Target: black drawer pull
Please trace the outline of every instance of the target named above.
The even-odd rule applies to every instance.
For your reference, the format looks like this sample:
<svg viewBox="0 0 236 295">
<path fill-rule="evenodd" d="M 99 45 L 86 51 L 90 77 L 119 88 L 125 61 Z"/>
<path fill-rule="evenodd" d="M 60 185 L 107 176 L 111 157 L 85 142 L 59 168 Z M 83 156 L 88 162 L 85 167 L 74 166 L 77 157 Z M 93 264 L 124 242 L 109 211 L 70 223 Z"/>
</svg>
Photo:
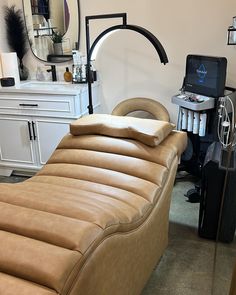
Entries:
<svg viewBox="0 0 236 295">
<path fill-rule="evenodd" d="M 28 120 L 28 125 L 29 137 L 30 141 L 32 141 L 32 137 L 31 128 L 31 124 Z"/>
<path fill-rule="evenodd" d="M 36 138 L 35 124 L 32 120 L 32 124 L 33 136 L 33 137 L 35 141 L 37 137 Z"/>
<path fill-rule="evenodd" d="M 19 104 L 19 106 L 26 107 L 38 107 L 38 104 L 27 104 L 21 103 L 23 104 Z"/>
</svg>

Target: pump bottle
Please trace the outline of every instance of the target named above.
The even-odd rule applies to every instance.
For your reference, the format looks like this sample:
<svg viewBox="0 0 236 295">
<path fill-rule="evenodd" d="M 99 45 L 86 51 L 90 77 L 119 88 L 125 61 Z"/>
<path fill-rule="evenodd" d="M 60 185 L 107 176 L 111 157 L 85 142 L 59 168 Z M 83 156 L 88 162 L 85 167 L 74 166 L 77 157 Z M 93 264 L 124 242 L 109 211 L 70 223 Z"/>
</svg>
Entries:
<svg viewBox="0 0 236 295">
<path fill-rule="evenodd" d="M 64 74 L 64 80 L 67 82 L 71 82 L 73 77 L 72 78 L 72 73 L 70 72 L 68 67 L 66 67 L 66 70 Z"/>
</svg>

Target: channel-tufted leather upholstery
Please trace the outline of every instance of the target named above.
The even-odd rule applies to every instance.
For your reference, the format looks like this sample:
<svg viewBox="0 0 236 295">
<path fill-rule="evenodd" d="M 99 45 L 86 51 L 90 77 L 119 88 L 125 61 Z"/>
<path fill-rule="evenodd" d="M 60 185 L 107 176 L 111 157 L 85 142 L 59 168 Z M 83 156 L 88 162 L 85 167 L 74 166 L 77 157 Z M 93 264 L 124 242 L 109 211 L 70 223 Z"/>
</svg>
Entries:
<svg viewBox="0 0 236 295">
<path fill-rule="evenodd" d="M 152 270 L 162 254 L 167 244 L 169 202 L 179 156 L 186 146 L 186 137 L 184 133 L 173 131 L 165 140 L 156 147 L 151 147 L 135 140 L 97 135 L 74 136 L 70 134 L 64 137 L 46 165 L 32 178 L 22 183 L 14 184 L 0 184 L 0 295 L 51 295 L 55 294 L 86 295 L 126 295 L 139 294 Z"/>
</svg>

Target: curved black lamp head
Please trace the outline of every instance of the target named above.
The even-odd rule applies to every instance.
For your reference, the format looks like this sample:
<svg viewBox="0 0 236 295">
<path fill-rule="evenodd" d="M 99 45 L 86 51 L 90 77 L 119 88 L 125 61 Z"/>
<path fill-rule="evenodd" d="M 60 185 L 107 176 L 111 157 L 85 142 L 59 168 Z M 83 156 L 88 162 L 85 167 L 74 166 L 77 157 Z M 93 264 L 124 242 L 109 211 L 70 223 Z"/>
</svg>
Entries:
<svg viewBox="0 0 236 295">
<path fill-rule="evenodd" d="M 168 63 L 168 59 L 165 51 L 159 40 L 149 31 L 142 27 L 135 25 L 131 25 L 125 24 L 127 25 L 119 25 L 113 26 L 109 28 L 104 31 L 96 38 L 91 47 L 88 54 L 88 57 L 91 61 L 91 57 L 95 48 L 99 42 L 103 38 L 108 34 L 111 32 L 118 30 L 125 29 L 135 31 L 139 33 L 148 39 L 152 44 L 156 50 L 159 56 L 161 63 L 165 64 Z"/>
<path fill-rule="evenodd" d="M 110 14 L 102 15 L 86 16 L 86 35 L 87 57 L 87 68 L 88 86 L 89 104 L 88 108 L 89 114 L 93 114 L 92 94 L 92 90 L 91 83 L 93 82 L 90 77 L 92 77 L 91 72 L 91 61 L 93 52 L 95 48 L 102 39 L 108 34 L 117 30 L 125 29 L 134 31 L 139 33 L 148 39 L 152 44 L 156 50 L 159 56 L 161 63 L 165 64 L 169 62 L 165 51 L 162 45 L 158 39 L 149 31 L 142 27 L 135 25 L 131 25 L 127 24 L 127 13 L 121 13 L 119 14 Z M 119 25 L 112 26 L 104 31 L 96 38 L 91 47 L 90 46 L 89 25 L 89 21 L 93 19 L 104 19 L 107 18 L 123 18 L 123 24 Z"/>
</svg>

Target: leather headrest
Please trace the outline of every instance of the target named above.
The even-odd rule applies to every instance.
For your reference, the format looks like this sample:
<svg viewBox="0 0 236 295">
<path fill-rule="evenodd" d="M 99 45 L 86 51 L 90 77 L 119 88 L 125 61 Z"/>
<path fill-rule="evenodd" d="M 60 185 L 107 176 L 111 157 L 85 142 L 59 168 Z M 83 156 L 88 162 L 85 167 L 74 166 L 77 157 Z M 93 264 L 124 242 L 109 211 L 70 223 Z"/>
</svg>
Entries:
<svg viewBox="0 0 236 295">
<path fill-rule="evenodd" d="M 96 134 L 114 137 L 133 139 L 137 140 L 149 146 L 156 146 L 164 139 L 168 136 L 170 132 L 174 129 L 175 125 L 168 122 L 150 119 L 147 119 L 124 116 L 117 116 L 105 114 L 95 114 L 83 117 L 73 122 L 70 126 L 70 130 L 71 134 L 75 136 L 82 135 L 89 135 Z"/>
</svg>

